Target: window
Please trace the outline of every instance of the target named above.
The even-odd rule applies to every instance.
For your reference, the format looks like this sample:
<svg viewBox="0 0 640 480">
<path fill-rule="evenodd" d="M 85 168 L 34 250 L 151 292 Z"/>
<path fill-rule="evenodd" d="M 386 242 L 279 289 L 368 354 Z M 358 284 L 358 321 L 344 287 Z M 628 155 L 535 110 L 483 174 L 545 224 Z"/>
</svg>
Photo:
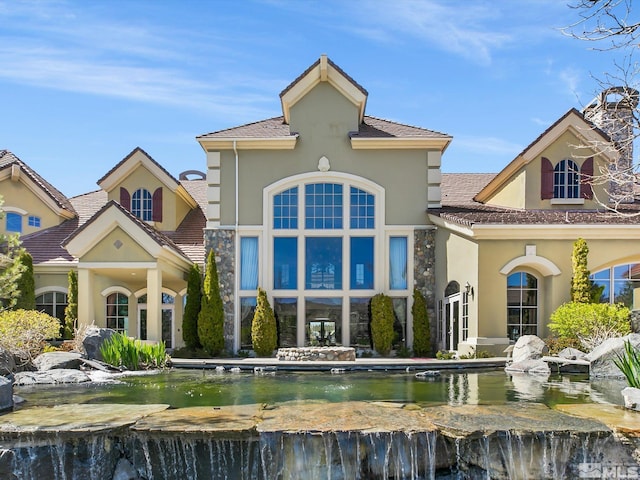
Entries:
<svg viewBox="0 0 640 480">
<path fill-rule="evenodd" d="M 341 184 L 319 183 L 317 184 L 307 184 L 305 187 L 305 228 L 310 229 L 339 229 L 343 228 L 343 188 Z"/>
<path fill-rule="evenodd" d="M 274 229 L 298 229 L 298 187 L 294 187 L 274 196 L 274 201 L 273 222 Z"/>
<path fill-rule="evenodd" d="M 342 289 L 342 238 L 338 237 L 307 237 L 306 242 L 305 255 L 306 261 L 305 274 L 305 288 L 310 289 Z"/>
<path fill-rule="evenodd" d="M 62 292 L 57 292 L 51 291 L 39 295 L 35 297 L 36 310 L 42 312 L 46 313 L 58 319 L 61 324 L 61 334 L 64 327 L 65 319 L 65 310 L 67 306 L 67 294 Z"/>
<path fill-rule="evenodd" d="M 350 203 L 350 225 L 352 229 L 373 229 L 375 224 L 375 197 L 371 194 L 363 190 L 351 186 Z"/>
<path fill-rule="evenodd" d="M 513 342 L 523 335 L 537 335 L 537 328 L 538 292 L 537 279 L 531 274 L 524 272 L 517 272 L 507 276 L 507 335 Z"/>
<path fill-rule="evenodd" d="M 28 219 L 28 226 L 38 228 L 40 228 L 41 224 L 41 220 L 40 217 L 34 216 L 29 216 Z"/>
<path fill-rule="evenodd" d="M 276 319 L 278 338 L 278 347 L 282 348 L 293 347 L 297 346 L 297 298 L 274 298 L 274 312 Z"/>
<path fill-rule="evenodd" d="M 240 289 L 245 290 L 254 290 L 258 288 L 258 237 L 242 237 L 240 247 L 241 256 L 240 259 Z"/>
<path fill-rule="evenodd" d="M 128 323 L 128 298 L 125 294 L 118 292 L 108 295 L 106 302 L 106 327 L 121 333 L 127 333 Z"/>
<path fill-rule="evenodd" d="M 580 190 L 580 172 L 578 167 L 574 161 L 566 159 L 559 162 L 554 168 L 554 198 L 579 198 Z"/>
<path fill-rule="evenodd" d="M 240 349 L 252 349 L 252 323 L 255 313 L 257 301 L 255 297 L 240 298 L 240 326 L 241 330 L 240 335 Z"/>
<path fill-rule="evenodd" d="M 152 194 L 147 190 L 142 188 L 134 191 L 131 201 L 131 213 L 142 221 L 152 221 Z"/>
<path fill-rule="evenodd" d="M 276 237 L 274 240 L 274 260 L 273 264 L 274 268 L 274 289 L 297 289 L 297 237 Z"/>
<path fill-rule="evenodd" d="M 407 237 L 390 237 L 389 245 L 390 285 L 391 289 L 407 289 Z"/>
<path fill-rule="evenodd" d="M 13 212 L 5 212 L 6 224 L 6 230 L 9 232 L 22 233 L 22 217 L 20 214 Z"/>
<path fill-rule="evenodd" d="M 350 242 L 350 256 L 351 260 L 350 271 L 350 285 L 351 289 L 374 289 L 374 237 L 351 237 Z"/>
<path fill-rule="evenodd" d="M 635 263 L 633 264 L 623 264 L 599 271 L 589 276 L 595 286 L 601 288 L 600 303 L 621 303 L 634 310 L 640 309 L 640 297 L 634 301 L 634 296 L 639 297 L 635 293 L 636 289 L 640 288 L 640 264 Z"/>
</svg>

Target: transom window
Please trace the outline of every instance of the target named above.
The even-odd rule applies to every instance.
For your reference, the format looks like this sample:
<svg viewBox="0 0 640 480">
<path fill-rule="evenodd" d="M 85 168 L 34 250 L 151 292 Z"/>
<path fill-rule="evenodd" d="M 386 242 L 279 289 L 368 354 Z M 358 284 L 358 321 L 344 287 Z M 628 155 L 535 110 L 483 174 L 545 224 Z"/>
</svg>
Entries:
<svg viewBox="0 0 640 480">
<path fill-rule="evenodd" d="M 530 274 L 525 272 L 515 272 L 507 277 L 507 334 L 510 340 L 514 341 L 523 335 L 537 335 L 538 292 L 537 278 Z"/>
<path fill-rule="evenodd" d="M 354 229 L 370 229 L 374 228 L 375 222 L 375 201 L 373 195 L 365 191 L 351 186 L 350 201 L 350 226 Z"/>
<path fill-rule="evenodd" d="M 342 184 L 321 183 L 315 184 L 307 184 L 305 187 L 305 228 L 310 229 L 339 229 L 343 228 L 343 188 Z"/>
<path fill-rule="evenodd" d="M 640 305 L 634 305 L 634 291 L 640 287 L 640 263 L 634 263 L 630 264 L 622 264 L 596 272 L 590 277 L 594 285 L 601 288 L 600 303 L 621 303 L 632 309 L 638 309 Z"/>
<path fill-rule="evenodd" d="M 294 187 L 274 196 L 274 211 L 273 213 L 274 229 L 298 229 L 298 187 Z"/>
<path fill-rule="evenodd" d="M 580 194 L 580 171 L 576 163 L 568 159 L 566 159 L 559 162 L 554 168 L 554 198 L 579 198 Z"/>
<path fill-rule="evenodd" d="M 133 193 L 131 201 L 131 213 L 142 221 L 152 221 L 152 196 L 150 192 L 144 188 L 140 188 Z"/>
</svg>

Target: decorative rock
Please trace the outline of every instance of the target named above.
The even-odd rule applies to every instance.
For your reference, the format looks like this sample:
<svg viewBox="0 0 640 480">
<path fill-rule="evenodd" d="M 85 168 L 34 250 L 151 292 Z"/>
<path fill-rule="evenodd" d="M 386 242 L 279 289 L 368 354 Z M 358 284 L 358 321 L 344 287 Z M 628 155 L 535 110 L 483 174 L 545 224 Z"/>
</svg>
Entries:
<svg viewBox="0 0 640 480">
<path fill-rule="evenodd" d="M 102 356 L 100 352 L 100 347 L 104 341 L 111 337 L 115 332 L 114 330 L 110 329 L 95 327 L 89 327 L 86 331 L 86 335 L 83 341 L 83 346 L 87 355 L 87 358 L 92 359 L 103 360 Z"/>
<path fill-rule="evenodd" d="M 640 389 L 632 387 L 625 387 L 621 392 L 625 403 L 625 407 L 629 409 L 640 411 Z"/>
<path fill-rule="evenodd" d="M 15 375 L 15 384 L 20 386 L 29 385 L 51 384 L 72 383 L 82 383 L 90 381 L 90 377 L 83 372 L 78 370 L 60 369 L 37 372 L 20 372 Z"/>
<path fill-rule="evenodd" d="M 82 355 L 75 352 L 68 352 L 58 351 L 56 352 L 50 352 L 44 353 L 35 358 L 33 363 L 38 371 L 46 371 L 54 369 L 77 369 L 81 364 Z"/>
<path fill-rule="evenodd" d="M 125 458 L 119 458 L 112 480 L 136 480 L 140 478 L 137 472 L 132 464 Z"/>
<path fill-rule="evenodd" d="M 584 358 L 590 362 L 590 377 L 605 377 L 622 378 L 623 374 L 615 365 L 614 360 L 624 353 L 624 343 L 629 340 L 636 349 L 640 348 L 640 334 L 631 334 L 624 337 L 611 338 L 604 341 Z"/>
<path fill-rule="evenodd" d="M 6 377 L 0 376 L 0 411 L 11 410 L 13 407 L 13 393 L 12 382 L 8 379 Z"/>
<path fill-rule="evenodd" d="M 355 361 L 356 357 L 356 352 L 354 348 L 350 347 L 294 347 L 290 348 L 279 348 L 276 354 L 276 358 L 281 361 Z"/>
<path fill-rule="evenodd" d="M 557 355 L 558 357 L 567 359 L 572 360 L 577 360 L 584 359 L 587 354 L 577 349 L 568 347 L 559 352 Z"/>
<path fill-rule="evenodd" d="M 9 375 L 15 372 L 16 368 L 15 359 L 12 353 L 0 347 L 0 375 Z"/>
<path fill-rule="evenodd" d="M 505 366 L 505 371 L 510 372 L 523 373 L 527 373 L 537 375 L 549 375 L 551 371 L 547 363 L 542 360 L 536 359 L 530 359 L 517 362 L 514 362 L 506 367 Z"/>
<path fill-rule="evenodd" d="M 534 335 L 524 335 L 519 337 L 514 347 L 512 354 L 512 358 L 514 363 L 520 362 L 526 360 L 532 360 L 539 359 L 548 353 L 548 348 L 542 339 Z"/>
</svg>

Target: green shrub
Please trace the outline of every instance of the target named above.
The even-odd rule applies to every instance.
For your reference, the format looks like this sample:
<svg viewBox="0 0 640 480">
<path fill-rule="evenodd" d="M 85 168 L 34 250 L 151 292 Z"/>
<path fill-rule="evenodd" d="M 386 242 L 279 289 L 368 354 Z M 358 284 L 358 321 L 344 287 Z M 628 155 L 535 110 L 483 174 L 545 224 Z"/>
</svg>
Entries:
<svg viewBox="0 0 640 480">
<path fill-rule="evenodd" d="M 36 306 L 35 297 L 35 283 L 32 256 L 27 252 L 23 250 L 17 259 L 24 267 L 21 274 L 18 279 L 17 288 L 20 293 L 13 308 L 15 310 L 21 309 L 28 310 L 35 310 Z"/>
<path fill-rule="evenodd" d="M 414 288 L 413 297 L 412 315 L 413 317 L 413 333 L 414 337 L 413 342 L 413 349 L 416 356 L 422 357 L 431 355 L 431 341 L 429 320 L 425 298 L 417 288 Z"/>
<path fill-rule="evenodd" d="M 189 273 L 187 289 L 187 298 L 183 315 L 183 326 L 182 324 L 183 337 L 186 347 L 193 349 L 201 348 L 201 345 L 198 334 L 198 316 L 201 308 L 202 296 L 202 280 L 199 266 L 195 263 L 191 268 Z"/>
<path fill-rule="evenodd" d="M 168 360 L 164 342 L 160 342 L 156 344 L 149 344 L 143 343 L 139 340 L 132 339 L 121 333 L 115 333 L 101 345 L 100 351 L 105 362 L 119 368 L 123 367 L 130 370 L 135 370 L 155 368 L 164 368 Z"/>
<path fill-rule="evenodd" d="M 68 290 L 67 305 L 65 309 L 65 318 L 63 338 L 68 340 L 73 338 L 74 333 L 77 327 L 77 307 L 78 289 L 77 274 L 73 269 L 68 272 Z"/>
<path fill-rule="evenodd" d="M 557 337 L 554 336 L 544 339 L 545 343 L 549 350 L 549 355 L 557 355 L 558 353 L 566 348 L 572 348 L 580 350 L 584 348 L 581 343 L 577 338 L 561 337 Z"/>
<path fill-rule="evenodd" d="M 624 348 L 624 352 L 622 355 L 618 355 L 614 362 L 626 378 L 629 386 L 635 388 L 640 388 L 640 353 L 633 346 L 630 341 L 625 341 Z"/>
<path fill-rule="evenodd" d="M 29 362 L 42 352 L 47 339 L 57 338 L 60 332 L 60 323 L 58 319 L 45 313 L 32 310 L 20 310 L 13 311 L 7 310 L 0 312 L 0 346 L 13 354 L 24 362 Z"/>
<path fill-rule="evenodd" d="M 217 269 L 213 250 L 210 250 L 207 259 L 200 312 L 198 316 L 197 329 L 200 342 L 206 351 L 212 356 L 217 356 L 224 350 L 224 313 L 222 301 L 220 293 Z"/>
<path fill-rule="evenodd" d="M 277 327 L 274 313 L 270 305 L 265 291 L 259 288 L 256 307 L 252 323 L 251 334 L 253 348 L 257 356 L 271 356 L 277 345 Z"/>
<path fill-rule="evenodd" d="M 620 304 L 614 305 L 606 303 L 599 304 L 570 302 L 562 305 L 550 316 L 551 322 L 548 326 L 550 330 L 560 337 L 578 339 L 585 350 L 590 351 L 605 340 L 609 338 L 623 336 L 631 332 L 630 323 L 630 309 Z"/>
<path fill-rule="evenodd" d="M 374 296 L 371 300 L 371 332 L 373 347 L 380 355 L 388 355 L 391 349 L 395 334 L 393 326 L 395 317 L 393 309 L 392 299 L 384 294 L 381 293 Z"/>
<path fill-rule="evenodd" d="M 410 349 L 405 346 L 402 346 L 396 349 L 396 357 L 399 358 L 411 358 L 413 353 L 411 349 Z"/>
<path fill-rule="evenodd" d="M 436 358 L 440 360 L 451 360 L 455 359 L 455 352 L 445 351 L 438 351 L 436 354 Z"/>
<path fill-rule="evenodd" d="M 174 349 L 171 355 L 172 358 L 194 358 L 201 359 L 212 358 L 205 350 L 201 348 L 197 348 L 193 349 L 185 346 L 180 348 Z"/>
</svg>

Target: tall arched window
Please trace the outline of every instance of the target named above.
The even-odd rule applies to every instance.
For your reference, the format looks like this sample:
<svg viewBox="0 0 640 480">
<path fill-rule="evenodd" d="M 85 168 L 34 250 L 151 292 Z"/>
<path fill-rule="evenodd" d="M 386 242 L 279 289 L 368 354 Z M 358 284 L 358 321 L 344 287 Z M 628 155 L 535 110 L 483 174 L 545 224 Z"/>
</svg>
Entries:
<svg viewBox="0 0 640 480">
<path fill-rule="evenodd" d="M 538 283 L 536 277 L 526 272 L 515 272 L 507 277 L 507 334 L 510 339 L 514 341 L 523 335 L 537 335 L 538 299 Z"/>
<path fill-rule="evenodd" d="M 579 198 L 580 194 L 580 171 L 577 165 L 574 161 L 567 159 L 558 162 L 554 168 L 554 198 Z"/>
<path fill-rule="evenodd" d="M 127 333 L 128 323 L 128 296 L 123 293 L 115 292 L 107 296 L 106 303 L 106 327 L 121 333 Z"/>
<path fill-rule="evenodd" d="M 133 193 L 131 201 L 131 213 L 142 221 L 152 221 L 152 196 L 150 192 L 144 188 L 140 188 Z"/>
</svg>

